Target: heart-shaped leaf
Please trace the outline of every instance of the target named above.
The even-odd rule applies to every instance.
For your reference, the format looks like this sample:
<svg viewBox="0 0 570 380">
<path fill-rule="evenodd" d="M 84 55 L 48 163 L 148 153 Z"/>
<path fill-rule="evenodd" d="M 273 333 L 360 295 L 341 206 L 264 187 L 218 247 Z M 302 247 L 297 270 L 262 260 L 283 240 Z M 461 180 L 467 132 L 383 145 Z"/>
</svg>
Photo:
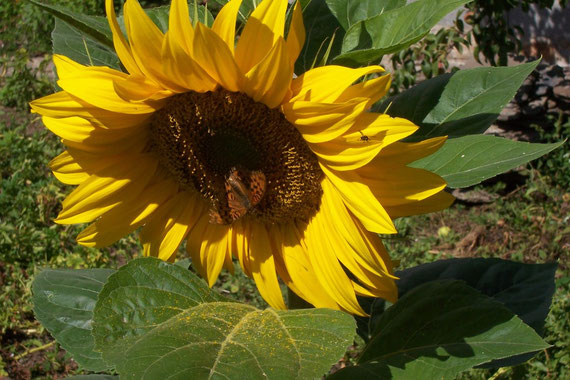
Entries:
<svg viewBox="0 0 570 380">
<path fill-rule="evenodd" d="M 361 355 L 356 367 L 348 367 L 334 374 L 330 379 L 413 379 L 417 378 L 436 379 L 453 379 L 459 372 L 489 361 L 543 349 L 549 347 L 534 331 L 500 303 L 474 289 L 460 281 L 441 280 L 426 283 L 414 288 L 381 315 L 377 328 Z"/>
<path fill-rule="evenodd" d="M 310 378 L 323 376 L 344 353 L 354 334 L 354 320 L 345 313 L 326 309 L 296 310 L 290 311 L 260 310 L 250 306 L 229 301 L 209 289 L 203 281 L 181 267 L 150 258 L 133 260 L 111 276 L 100 294 L 95 311 L 93 334 L 98 348 L 103 354 L 104 359 L 113 364 L 122 379 L 151 379 L 164 377 L 184 379 L 216 376 L 232 378 Z"/>
<path fill-rule="evenodd" d="M 413 163 L 410 166 L 431 171 L 441 176 L 447 181 L 447 185 L 452 188 L 460 188 L 474 185 L 540 157 L 562 145 L 564 142 L 545 144 L 531 143 L 514 141 L 489 135 L 471 135 L 448 140 L 437 152 Z"/>
<path fill-rule="evenodd" d="M 114 271 L 109 269 L 92 269 L 70 270 L 62 269 L 58 270 L 46 269 L 36 275 L 32 285 L 34 312 L 38 320 L 45 327 L 64 349 L 68 351 L 81 366 L 93 371 L 100 371 L 110 368 L 101 358 L 101 354 L 94 351 L 94 340 L 91 334 L 93 313 L 98 293 L 103 288 L 103 284 Z"/>
</svg>

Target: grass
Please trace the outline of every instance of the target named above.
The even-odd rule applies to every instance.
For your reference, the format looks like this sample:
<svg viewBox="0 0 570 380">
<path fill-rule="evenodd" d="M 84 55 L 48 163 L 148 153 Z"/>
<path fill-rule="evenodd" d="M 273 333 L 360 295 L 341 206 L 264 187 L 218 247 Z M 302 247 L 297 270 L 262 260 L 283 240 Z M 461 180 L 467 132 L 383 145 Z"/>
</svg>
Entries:
<svg viewBox="0 0 570 380">
<path fill-rule="evenodd" d="M 45 63 L 34 66 L 30 65 L 32 58 L 47 63 L 43 56 L 49 49 L 50 21 L 45 22 L 45 16 L 25 1 L 0 4 L 4 45 L 0 63 L 4 73 L 0 80 L 0 213 L 0 286 L 3 306 L 0 310 L 0 378 L 7 376 L 16 379 L 41 378 L 57 378 L 83 373 L 74 362 L 33 318 L 30 287 L 33 276 L 43 267 L 71 268 L 106 267 L 117 268 L 141 252 L 136 235 L 132 235 L 105 249 L 89 249 L 78 245 L 74 240 L 82 227 L 56 225 L 53 220 L 61 208 L 61 202 L 71 189 L 55 180 L 46 165 L 63 149 L 57 137 L 45 130 L 36 116 L 29 114 L 27 104 L 31 99 L 53 91 L 54 85 Z M 552 346 L 524 365 L 494 373 L 482 370 L 471 370 L 461 378 L 480 379 L 492 377 L 496 379 L 570 378 L 570 352 L 567 344 L 570 340 L 570 196 L 568 188 L 570 181 L 569 149 L 567 145 L 536 163 L 538 171 L 529 166 L 519 176 L 519 186 L 512 187 L 512 181 L 506 176 L 475 189 L 498 195 L 494 203 L 477 205 L 458 203 L 443 212 L 397 220 L 399 235 L 384 240 L 392 256 L 400 261 L 401 268 L 450 257 L 498 257 L 511 260 L 535 263 L 558 261 L 559 267 L 556 273 L 557 288 L 546 324 L 545 338 Z M 224 271 L 215 286 L 218 291 L 232 298 L 261 307 L 266 307 L 252 281 L 243 275 L 238 266 L 234 277 Z M 556 128 L 541 131 L 545 141 L 564 139 L 570 132 L 568 118 L 554 121 Z M 101 1 L 60 0 L 55 3 L 73 7 L 78 11 L 101 10 Z"/>
</svg>

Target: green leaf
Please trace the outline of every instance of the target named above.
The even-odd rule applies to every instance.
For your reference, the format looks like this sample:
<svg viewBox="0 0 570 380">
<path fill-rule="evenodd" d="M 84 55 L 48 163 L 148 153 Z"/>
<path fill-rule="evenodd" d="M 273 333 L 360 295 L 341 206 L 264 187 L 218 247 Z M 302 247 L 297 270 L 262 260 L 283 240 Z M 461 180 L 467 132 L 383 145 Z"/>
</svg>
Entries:
<svg viewBox="0 0 570 380">
<path fill-rule="evenodd" d="M 470 286 L 501 303 L 542 336 L 545 320 L 548 314 L 555 289 L 554 275 L 557 267 L 557 263 L 539 264 L 527 264 L 498 259 L 468 258 L 443 260 L 414 267 L 397 273 L 399 279 L 397 283 L 400 296 L 404 295 L 414 288 L 426 282 L 438 279 L 450 279 L 463 280 Z M 493 367 L 512 366 L 523 363 L 535 354 L 531 354 L 517 356 L 484 366 Z M 371 314 L 371 326 L 376 323 Z"/>
<path fill-rule="evenodd" d="M 458 71 L 453 74 L 447 74 L 425 81 L 414 87 L 386 100 L 381 104 L 374 107 L 375 111 L 380 112 L 388 108 L 387 113 L 394 117 L 401 117 L 410 120 L 421 128 L 406 141 L 420 141 L 431 137 L 447 135 L 452 138 L 472 134 L 483 133 L 497 117 L 501 111 L 514 95 L 524 80 L 538 66 L 539 60 L 511 67 L 484 67 Z"/>
<path fill-rule="evenodd" d="M 102 374 L 89 374 L 87 375 L 78 375 L 64 378 L 66 379 L 64 380 L 119 380 L 119 376 L 110 375 Z"/>
<path fill-rule="evenodd" d="M 383 55 L 397 52 L 420 40 L 446 15 L 458 7 L 470 1 L 468 0 L 419 0 L 404 6 L 393 9 L 354 24 L 347 31 L 342 46 L 341 54 L 334 59 L 334 63 L 350 65 L 366 64 L 372 61 L 378 61 Z"/>
<path fill-rule="evenodd" d="M 36 0 L 29 0 L 34 4 L 51 14 L 57 19 L 64 21 L 72 27 L 91 39 L 113 50 L 112 34 L 108 25 L 108 22 L 105 17 L 95 16 L 91 16 L 69 10 L 65 8 L 40 2 Z"/>
<path fill-rule="evenodd" d="M 460 188 L 474 185 L 540 157 L 561 146 L 564 142 L 545 144 L 519 142 L 488 135 L 471 135 L 448 140 L 436 153 L 414 162 L 409 166 L 425 169 L 438 174 L 446 180 L 449 187 L 454 188 Z"/>
<path fill-rule="evenodd" d="M 114 50 L 112 39 L 112 35 L 106 17 L 84 15 L 62 7 L 39 2 L 34 0 L 30 0 L 31 2 L 55 17 L 55 27 L 52 33 L 53 53 L 63 55 L 68 57 L 79 63 L 86 65 L 102 65 L 118 69 L 120 69 L 119 60 Z"/>
<path fill-rule="evenodd" d="M 259 310 L 251 306 L 228 301 L 208 288 L 204 282 L 182 267 L 150 258 L 132 261 L 111 276 L 100 294 L 95 311 L 93 336 L 105 359 L 114 364 L 122 379 L 162 378 L 166 375 L 176 379 L 199 378 L 214 376 L 233 378 L 310 378 L 323 376 L 343 353 L 354 336 L 354 320 L 345 313 L 324 309 L 298 310 L 291 311 Z"/>
<path fill-rule="evenodd" d="M 553 263 L 545 264 L 527 264 L 492 258 L 467 258 L 459 259 L 440 260 L 396 272 L 399 297 L 402 297 L 413 289 L 425 283 L 436 280 L 451 279 L 464 281 L 470 286 L 503 304 L 537 332 L 542 335 L 544 323 L 548 313 L 552 297 L 555 290 L 554 276 L 557 264 Z M 362 298 L 363 309 L 371 316 L 367 318 L 358 318 L 358 332 L 367 342 L 377 328 L 380 317 L 385 308 L 381 299 Z"/>
<path fill-rule="evenodd" d="M 325 0 L 300 0 L 303 11 L 303 17 L 306 34 L 306 40 L 303 48 L 295 64 L 295 73 L 299 75 L 312 68 L 314 62 L 319 62 L 323 57 L 333 35 L 335 39 L 331 50 L 330 57 L 335 57 L 340 51 L 344 31 L 339 23 L 326 4 Z"/>
<path fill-rule="evenodd" d="M 345 30 L 348 30 L 352 25 L 356 23 L 378 15 L 384 12 L 404 6 L 406 4 L 406 0 L 326 0 L 326 2 L 331 11 Z"/>
<path fill-rule="evenodd" d="M 382 314 L 378 326 L 378 333 L 374 335 L 362 353 L 357 366 L 345 368 L 329 378 L 334 379 L 452 379 L 462 371 L 491 360 L 543 349 L 549 347 L 533 330 L 501 304 L 482 294 L 460 281 L 443 280 L 426 283 L 415 288 L 402 297 L 398 302 Z"/>
<path fill-rule="evenodd" d="M 32 285 L 34 312 L 38 320 L 50 333 L 64 349 L 68 351 L 81 366 L 93 371 L 100 371 L 110 368 L 102 359 L 100 353 L 94 351 L 94 340 L 91 334 L 93 313 L 98 293 L 103 287 L 104 282 L 115 271 L 108 269 L 99 269 L 59 270 L 45 269 L 36 276 Z"/>
<path fill-rule="evenodd" d="M 91 38 L 82 34 L 79 30 L 73 27 L 60 19 L 56 18 L 55 23 L 55 27 L 52 33 L 53 53 L 66 56 L 79 63 L 90 66 L 105 66 L 120 70 L 120 65 L 119 60 L 114 50 Z"/>
</svg>

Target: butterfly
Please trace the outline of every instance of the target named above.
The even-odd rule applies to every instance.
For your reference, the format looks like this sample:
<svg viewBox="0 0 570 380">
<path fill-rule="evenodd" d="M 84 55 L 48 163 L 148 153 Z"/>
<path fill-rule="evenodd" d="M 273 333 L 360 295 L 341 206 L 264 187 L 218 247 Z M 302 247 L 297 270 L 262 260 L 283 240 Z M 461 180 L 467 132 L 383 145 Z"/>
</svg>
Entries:
<svg viewBox="0 0 570 380">
<path fill-rule="evenodd" d="M 266 178 L 262 171 L 258 171 L 240 170 L 233 166 L 228 174 L 224 183 L 226 192 L 227 204 L 227 208 L 223 206 L 217 209 L 210 209 L 209 214 L 209 222 L 213 224 L 230 224 L 242 217 L 252 208 L 259 204 L 265 193 L 266 187 Z"/>
</svg>

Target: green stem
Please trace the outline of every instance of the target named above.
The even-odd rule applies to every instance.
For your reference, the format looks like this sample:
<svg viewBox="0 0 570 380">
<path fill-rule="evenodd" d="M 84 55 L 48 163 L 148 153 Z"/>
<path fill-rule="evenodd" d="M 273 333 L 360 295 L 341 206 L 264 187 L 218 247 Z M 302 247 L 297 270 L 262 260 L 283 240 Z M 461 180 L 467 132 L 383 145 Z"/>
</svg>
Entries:
<svg viewBox="0 0 570 380">
<path fill-rule="evenodd" d="M 15 356 L 13 360 L 16 361 L 26 356 L 35 352 L 43 350 L 48 348 L 57 343 L 55 342 L 57 341 L 53 341 L 51 342 L 41 346 L 30 349 L 19 355 Z"/>
</svg>

